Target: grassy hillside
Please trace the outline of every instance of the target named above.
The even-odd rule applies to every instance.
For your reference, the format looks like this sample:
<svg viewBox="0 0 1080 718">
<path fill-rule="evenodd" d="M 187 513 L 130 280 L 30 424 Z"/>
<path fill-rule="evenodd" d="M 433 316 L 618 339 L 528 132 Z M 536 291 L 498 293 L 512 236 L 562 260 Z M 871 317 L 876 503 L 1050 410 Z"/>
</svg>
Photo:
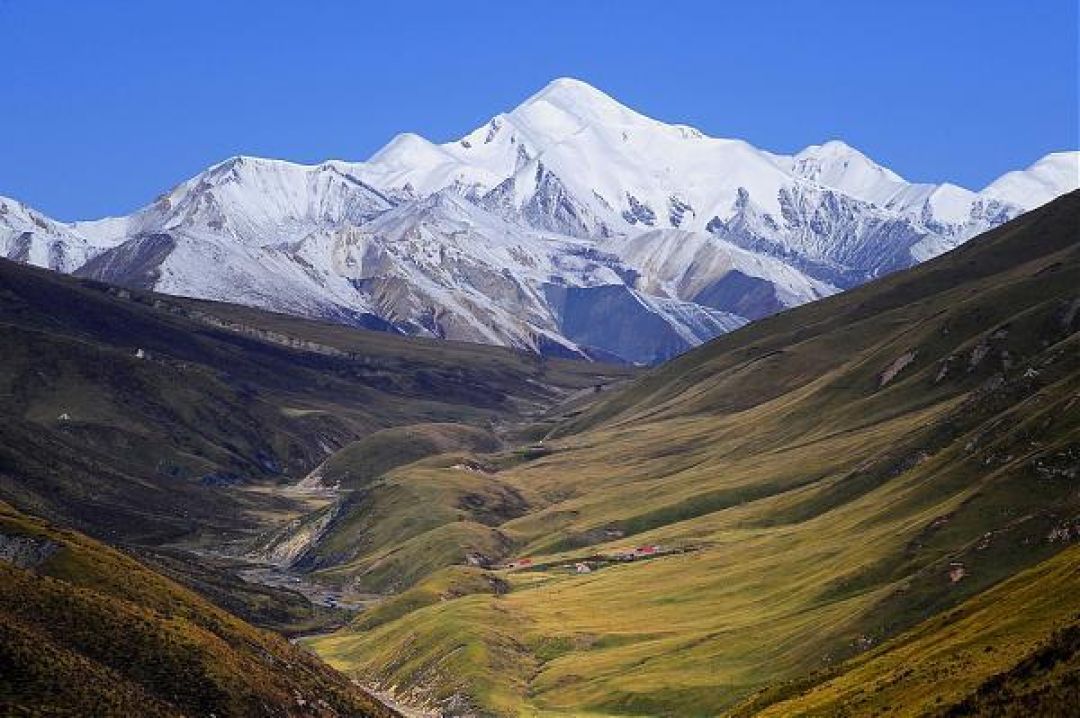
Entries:
<svg viewBox="0 0 1080 718">
<path fill-rule="evenodd" d="M 361 488 L 393 469 L 431 456 L 456 451 L 493 452 L 499 448 L 500 442 L 492 433 L 481 428 L 458 424 L 443 424 L 432 423 L 391 428 L 376 432 L 346 446 L 327 459 L 317 470 L 317 482 L 327 486 L 339 486 L 352 489 Z"/>
<path fill-rule="evenodd" d="M 359 559 L 405 554 L 409 580 L 389 587 L 409 590 L 363 621 L 310 644 L 334 666 L 368 676 L 454 714 L 475 706 L 493 715 L 713 715 L 730 711 L 762 689 L 830 670 L 1052 558 L 1077 539 L 1080 511 L 1080 196 L 1076 192 L 975 240 L 949 255 L 841 295 L 755 323 L 673 361 L 561 424 L 540 449 L 470 457 L 478 472 L 426 461 L 397 468 L 366 489 L 373 520 L 348 533 L 369 536 Z M 499 558 L 532 557 L 532 568 L 492 573 L 509 591 L 466 591 L 431 602 L 424 582 L 447 564 L 425 559 L 436 552 L 461 560 L 480 532 L 501 544 Z M 480 517 L 460 500 L 465 485 L 470 493 L 521 496 L 515 511 Z M 612 554 L 645 544 L 659 544 L 660 556 L 628 562 L 612 560 Z M 353 565 L 335 578 L 370 585 L 372 565 Z M 1029 634 L 1040 645 L 1068 644 L 1071 633 L 1052 639 L 1042 623 Z M 1028 679 L 1019 667 L 1012 681 L 1023 691 Z M 1075 567 L 1075 551 L 1059 559 Z"/>
<path fill-rule="evenodd" d="M 159 716 L 213 715 L 246 718 L 253 716 L 369 716 L 381 718 L 395 715 L 305 651 L 272 634 L 251 627 L 184 588 L 151 571 L 129 557 L 73 531 L 60 530 L 0 503 L 0 656 L 0 715 Z"/>
<path fill-rule="evenodd" d="M 419 340 L 286 317 L 249 309 L 125 290 L 0 260 L 0 496 L 27 511 L 110 540 L 155 544 L 201 536 L 212 538 L 260 525 L 260 515 L 297 508 L 279 495 L 242 489 L 300 479 L 334 451 L 383 428 L 405 425 L 457 423 L 487 431 L 541 412 L 580 389 L 630 376 L 630 370 L 580 362 L 549 360 L 494 347 Z"/>
<path fill-rule="evenodd" d="M 765 692 L 737 710 L 737 715 L 769 717 L 852 714 L 930 716 L 1068 716 L 1080 703 L 1080 547 L 1075 546 L 897 637 L 886 644 L 828 672 L 791 685 Z"/>
<path fill-rule="evenodd" d="M 405 589 L 434 570 L 467 562 L 487 566 L 505 557 L 513 549 L 510 538 L 497 528 L 508 520 L 528 513 L 531 495 L 496 478 L 491 461 L 472 454 L 457 452 L 442 454 L 387 471 L 357 489 L 343 493 L 334 503 L 270 538 L 267 553 L 277 560 L 285 558 L 296 568 L 318 570 L 318 577 L 325 582 L 349 586 L 362 592 L 384 592 Z M 337 453 L 327 464 L 339 463 Z M 351 446 L 340 453 L 351 453 Z"/>
</svg>

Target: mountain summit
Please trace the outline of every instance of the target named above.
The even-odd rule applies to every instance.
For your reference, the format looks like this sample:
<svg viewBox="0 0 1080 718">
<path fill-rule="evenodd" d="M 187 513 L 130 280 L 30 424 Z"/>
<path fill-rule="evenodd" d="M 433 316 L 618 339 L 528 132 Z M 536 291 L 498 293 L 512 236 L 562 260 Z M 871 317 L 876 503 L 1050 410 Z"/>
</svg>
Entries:
<svg viewBox="0 0 1080 718">
<path fill-rule="evenodd" d="M 693 127 L 649 119 L 581 80 L 562 78 L 454 142 L 435 144 L 415 134 L 400 134 L 366 162 L 329 161 L 312 166 L 248 157 L 233 157 L 191 178 L 128 217 L 60 224 L 12 200 L 0 200 L 0 255 L 57 270 L 187 296 L 222 300 L 367 326 L 375 323 L 400 332 L 513 346 L 543 353 L 613 357 L 635 362 L 656 362 L 759 317 L 831 294 L 939 254 L 1080 184 L 1077 152 L 1055 153 L 976 192 L 958 186 L 911 183 L 839 140 L 811 146 L 791 156 L 769 153 L 740 140 L 709 137 Z"/>
</svg>

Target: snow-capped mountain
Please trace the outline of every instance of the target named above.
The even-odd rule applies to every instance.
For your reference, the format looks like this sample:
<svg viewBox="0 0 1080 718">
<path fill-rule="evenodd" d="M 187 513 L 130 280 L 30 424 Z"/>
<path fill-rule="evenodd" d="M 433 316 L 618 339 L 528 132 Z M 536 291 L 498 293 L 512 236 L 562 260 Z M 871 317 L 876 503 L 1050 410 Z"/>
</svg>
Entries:
<svg viewBox="0 0 1080 718">
<path fill-rule="evenodd" d="M 72 272 L 103 251 L 111 245 L 98 243 L 66 224 L 53 220 L 13 199 L 0 197 L 0 256 L 19 261 L 64 272 Z"/>
<path fill-rule="evenodd" d="M 792 156 L 767 153 L 739 140 L 710 138 L 692 127 L 666 124 L 641 115 L 581 81 L 561 79 L 455 142 L 438 145 L 412 134 L 401 134 L 366 162 L 331 161 L 313 166 L 240 156 L 213 166 L 129 216 L 63 225 L 10 200 L 0 200 L 0 252 L 13 259 L 124 284 L 412 333 L 514 346 L 548 353 L 611 356 L 642 363 L 662 359 L 756 318 L 839 291 L 946 251 L 979 233 L 1080 185 L 1080 153 L 1053 153 L 1026 170 L 1009 173 L 978 193 L 950 184 L 912 184 L 838 140 L 812 146 Z"/>
</svg>

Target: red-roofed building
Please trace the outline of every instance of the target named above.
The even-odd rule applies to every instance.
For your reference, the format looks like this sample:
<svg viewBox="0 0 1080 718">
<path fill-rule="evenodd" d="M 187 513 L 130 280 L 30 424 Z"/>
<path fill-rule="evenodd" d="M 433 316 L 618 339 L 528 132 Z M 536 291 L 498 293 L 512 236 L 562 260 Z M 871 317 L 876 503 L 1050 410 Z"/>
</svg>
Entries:
<svg viewBox="0 0 1080 718">
<path fill-rule="evenodd" d="M 532 559 L 528 558 L 523 558 L 506 564 L 505 569 L 514 569 L 527 567 L 533 565 Z"/>
</svg>

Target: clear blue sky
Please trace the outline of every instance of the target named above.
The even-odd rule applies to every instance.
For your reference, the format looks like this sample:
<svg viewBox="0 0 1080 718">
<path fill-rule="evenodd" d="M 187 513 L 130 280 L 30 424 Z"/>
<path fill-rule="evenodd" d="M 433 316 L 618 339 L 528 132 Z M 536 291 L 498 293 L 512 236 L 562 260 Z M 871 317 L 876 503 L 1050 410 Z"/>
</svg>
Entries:
<svg viewBox="0 0 1080 718">
<path fill-rule="evenodd" d="M 312 162 L 328 158 L 365 159 L 399 131 L 415 131 L 437 142 L 456 139 L 494 114 L 512 107 L 557 76 L 574 76 L 590 82 L 637 110 L 666 121 L 690 123 L 711 135 L 743 138 L 765 149 L 787 152 L 834 137 L 844 139 L 913 181 L 952 180 L 977 189 L 1004 171 L 1025 166 L 1049 151 L 1078 147 L 1078 0 L 918 0 L 681 2 L 674 0 L 599 2 L 389 2 L 304 2 L 0 0 L 0 191 L 65 220 L 129 212 L 215 161 L 240 153 Z"/>
</svg>

